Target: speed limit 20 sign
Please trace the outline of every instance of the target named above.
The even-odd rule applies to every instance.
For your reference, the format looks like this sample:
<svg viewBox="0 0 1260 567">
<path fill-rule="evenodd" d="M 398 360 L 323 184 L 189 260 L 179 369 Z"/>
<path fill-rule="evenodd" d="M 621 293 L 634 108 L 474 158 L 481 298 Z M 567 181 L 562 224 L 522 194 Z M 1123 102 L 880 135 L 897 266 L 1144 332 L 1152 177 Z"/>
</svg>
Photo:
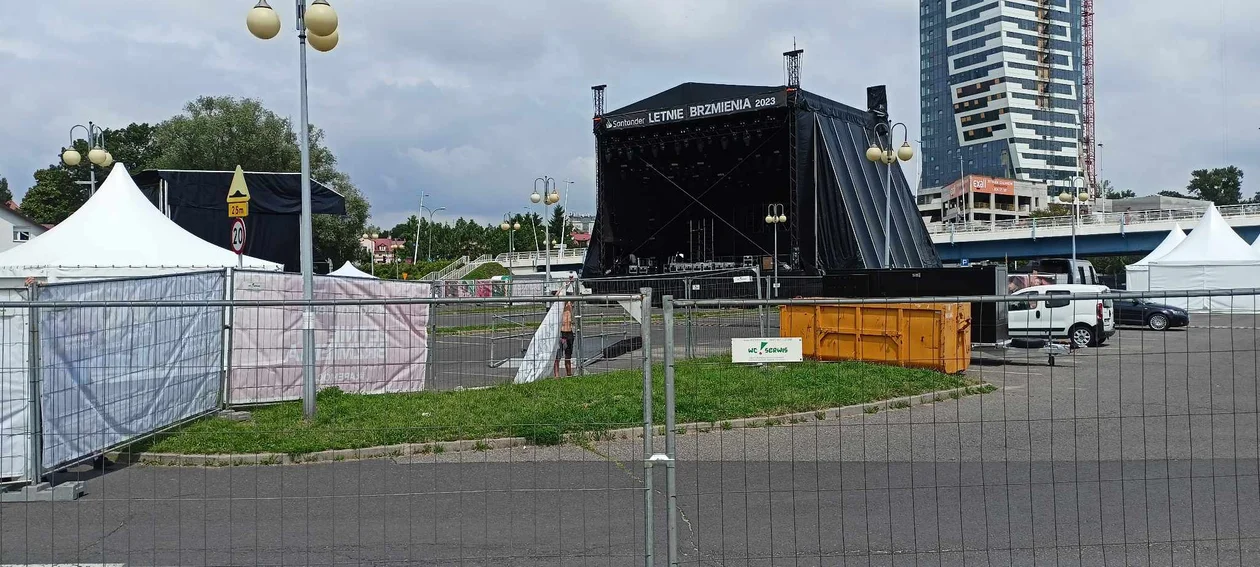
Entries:
<svg viewBox="0 0 1260 567">
<path fill-rule="evenodd" d="M 243 218 L 235 218 L 232 223 L 231 228 L 231 249 L 239 255 L 243 253 L 246 241 L 246 230 L 245 223 Z"/>
</svg>

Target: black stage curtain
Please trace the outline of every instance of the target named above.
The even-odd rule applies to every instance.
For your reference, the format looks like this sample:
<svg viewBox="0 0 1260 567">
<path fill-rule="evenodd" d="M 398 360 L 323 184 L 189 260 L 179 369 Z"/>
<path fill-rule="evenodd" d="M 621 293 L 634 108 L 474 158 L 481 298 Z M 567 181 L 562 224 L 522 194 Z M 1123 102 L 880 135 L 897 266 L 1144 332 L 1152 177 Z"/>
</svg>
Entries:
<svg viewBox="0 0 1260 567">
<path fill-rule="evenodd" d="M 286 271 L 299 271 L 300 246 L 300 175 L 289 173 L 245 173 L 246 181 L 251 193 L 250 214 L 246 219 L 247 238 L 245 255 L 284 264 Z M 234 172 L 181 171 L 177 170 L 148 170 L 132 176 L 138 186 L 155 206 L 159 204 L 161 182 L 166 181 L 170 218 L 184 229 L 211 243 L 230 250 L 230 219 L 227 215 L 226 196 Z M 344 197 L 325 185 L 312 181 L 312 209 L 314 214 L 346 215 Z M 320 250 L 315 250 L 315 259 L 321 258 Z"/>
</svg>

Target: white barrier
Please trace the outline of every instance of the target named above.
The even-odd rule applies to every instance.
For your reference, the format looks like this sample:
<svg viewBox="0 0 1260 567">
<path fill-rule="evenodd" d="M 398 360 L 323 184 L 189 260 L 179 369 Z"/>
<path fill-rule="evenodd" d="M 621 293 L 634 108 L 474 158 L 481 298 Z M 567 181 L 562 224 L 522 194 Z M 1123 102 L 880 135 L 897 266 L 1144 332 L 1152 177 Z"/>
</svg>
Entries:
<svg viewBox="0 0 1260 567">
<path fill-rule="evenodd" d="M 428 328 L 429 304 L 350 306 L 316 307 L 315 327 L 317 388 L 337 387 L 349 393 L 411 392 L 424 389 L 429 343 Z M 226 401 L 231 404 L 248 404 L 297 399 L 301 397 L 302 306 L 276 307 L 236 307 L 232 316 L 231 359 Z M 431 289 L 428 283 L 325 277 L 315 279 L 316 300 L 345 299 L 362 300 L 430 297 Z M 302 278 L 298 274 L 240 271 L 233 276 L 234 300 L 302 300 Z"/>
<path fill-rule="evenodd" d="M 144 307 L 108 307 L 45 308 L 38 310 L 41 437 L 43 470 L 50 470 L 216 409 L 222 384 L 223 328 L 222 307 L 198 306 L 148 306 Z M 221 271 L 181 275 L 49 285 L 38 290 L 40 301 L 218 301 L 224 297 L 225 277 Z"/>
<path fill-rule="evenodd" d="M 30 446 L 29 345 L 29 310 L 19 307 L 0 308 L 0 478 L 21 478 L 26 476 Z M 26 290 L 4 290 L 0 297 L 5 301 L 26 301 Z"/>
</svg>

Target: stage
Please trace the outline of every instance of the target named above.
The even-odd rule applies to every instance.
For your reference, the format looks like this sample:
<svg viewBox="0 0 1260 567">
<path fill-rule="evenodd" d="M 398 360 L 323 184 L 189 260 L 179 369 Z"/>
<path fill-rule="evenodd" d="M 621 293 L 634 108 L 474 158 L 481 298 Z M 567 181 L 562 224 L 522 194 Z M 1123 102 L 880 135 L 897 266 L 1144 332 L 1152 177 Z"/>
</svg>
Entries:
<svg viewBox="0 0 1260 567">
<path fill-rule="evenodd" d="M 770 271 L 776 258 L 781 270 L 813 274 L 846 269 L 883 267 L 885 183 L 891 170 L 891 265 L 897 267 L 932 267 L 941 265 L 915 204 L 915 197 L 899 167 L 872 163 L 865 158 L 866 149 L 876 140 L 873 127 L 887 118 L 882 86 L 868 91 L 871 109 L 860 110 L 805 91 L 790 79 L 787 86 L 758 86 L 686 83 L 609 112 L 603 112 L 604 86 L 595 87 L 594 130 L 597 154 L 597 208 L 595 225 L 583 272 L 586 277 L 650 274 L 756 265 Z"/>
</svg>

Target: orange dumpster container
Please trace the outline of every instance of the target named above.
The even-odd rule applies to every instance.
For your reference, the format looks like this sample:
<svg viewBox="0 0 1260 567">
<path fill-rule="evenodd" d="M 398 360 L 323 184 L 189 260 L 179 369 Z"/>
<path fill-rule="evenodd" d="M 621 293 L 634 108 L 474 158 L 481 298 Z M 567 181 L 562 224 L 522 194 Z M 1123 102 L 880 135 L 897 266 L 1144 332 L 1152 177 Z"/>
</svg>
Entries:
<svg viewBox="0 0 1260 567">
<path fill-rule="evenodd" d="M 782 306 L 780 312 L 780 337 L 801 337 L 804 357 L 816 360 L 851 360 L 932 369 L 951 374 L 965 371 L 971 362 L 971 304 L 961 303 L 898 303 L 894 304 L 794 305 Z"/>
</svg>

